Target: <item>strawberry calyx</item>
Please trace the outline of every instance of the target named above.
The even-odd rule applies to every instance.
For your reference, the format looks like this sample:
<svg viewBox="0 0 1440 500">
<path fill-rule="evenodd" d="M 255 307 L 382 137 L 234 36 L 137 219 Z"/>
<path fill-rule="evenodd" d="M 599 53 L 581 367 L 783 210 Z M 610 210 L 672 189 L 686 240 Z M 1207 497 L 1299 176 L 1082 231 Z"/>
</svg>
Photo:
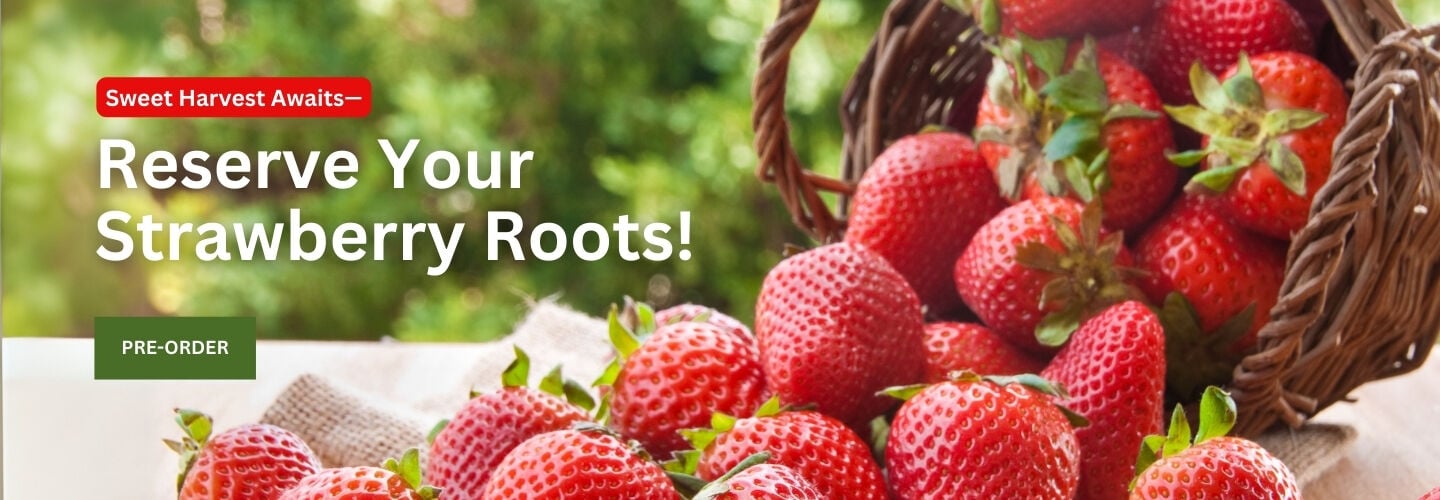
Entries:
<svg viewBox="0 0 1440 500">
<path fill-rule="evenodd" d="M 1070 42 L 1063 38 L 1036 40 L 1022 34 L 1015 39 L 1004 39 L 990 49 L 997 59 L 987 80 L 987 93 L 995 104 L 1010 113 L 1013 123 L 1008 129 L 987 124 L 976 129 L 975 136 L 978 142 L 994 142 L 1009 145 L 1010 153 L 997 167 L 997 181 L 1003 194 L 1013 200 L 1020 198 L 1026 174 L 1031 172 L 1047 194 L 1061 196 L 1073 193 L 1082 201 L 1089 202 L 1109 189 L 1111 182 L 1107 168 L 1111 152 L 1101 142 L 1101 130 L 1112 121 L 1131 118 L 1159 118 L 1159 114 L 1128 102 L 1112 103 L 1099 69 L 1097 45 L 1093 37 L 1086 37 L 1068 70 L 1064 69 Z M 1032 75 L 1031 68 L 1038 70 L 1039 75 Z"/>
<path fill-rule="evenodd" d="M 541 392 L 553 396 L 588 412 L 596 409 L 596 402 L 583 385 L 576 381 L 564 378 L 561 365 L 557 365 L 542 379 L 536 388 Z M 515 357 L 501 374 L 502 388 L 507 389 L 529 387 L 531 361 L 529 355 L 518 346 L 512 346 Z M 427 433 L 427 443 L 433 444 L 434 440 L 451 421 L 443 418 Z M 471 388 L 468 398 L 473 399 L 486 393 Z"/>
<path fill-rule="evenodd" d="M 730 491 L 729 481 L 737 475 L 750 468 L 767 462 L 770 458 L 770 454 L 766 452 L 760 452 L 747 457 L 723 474 L 699 489 L 694 495 L 689 497 L 693 500 L 712 500 Z"/>
<path fill-rule="evenodd" d="M 1195 401 L 1206 387 L 1225 383 L 1230 380 L 1234 369 L 1244 356 L 1233 348 L 1249 331 L 1257 307 L 1253 303 L 1211 331 L 1204 331 L 1193 305 L 1179 292 L 1171 292 L 1156 312 L 1166 336 L 1166 386 L 1172 398 L 1178 401 Z"/>
<path fill-rule="evenodd" d="M 209 416 L 196 410 L 178 408 L 174 410 L 177 422 L 184 432 L 180 440 L 166 439 L 162 441 L 173 451 L 179 454 L 180 462 L 176 488 L 178 493 L 183 487 L 187 474 L 195 463 L 213 431 L 213 419 Z"/>
<path fill-rule="evenodd" d="M 601 388 L 602 396 L 595 414 L 597 422 L 607 423 L 609 419 L 610 400 L 611 392 L 607 389 L 613 385 L 619 377 L 625 360 L 640 347 L 644 339 L 656 330 L 655 313 L 652 307 L 645 303 L 635 301 L 629 297 L 625 297 L 623 309 L 613 304 L 607 318 L 609 339 L 616 354 L 600 376 L 592 383 L 592 387 Z"/>
<path fill-rule="evenodd" d="M 1082 210 L 1078 232 L 1053 214 L 1050 219 L 1062 249 L 1057 250 L 1038 241 L 1030 241 L 1016 248 L 1015 260 L 1022 265 L 1054 276 L 1042 289 L 1039 300 L 1042 307 L 1055 309 L 1042 319 L 1036 328 L 1036 338 L 1043 345 L 1054 347 L 1064 344 L 1084 320 L 1117 303 L 1143 297 L 1142 293 L 1129 282 L 1145 272 L 1136 268 L 1118 265 L 1116 261 L 1123 247 L 1123 233 L 1118 231 L 1101 237 L 1102 213 L 1099 200 L 1087 204 Z"/>
<path fill-rule="evenodd" d="M 693 449 L 673 452 L 673 459 L 662 462 L 662 468 L 669 472 L 693 475 L 697 469 L 700 457 L 719 436 L 733 429 L 739 418 L 720 412 L 714 412 L 711 417 L 710 427 L 704 428 L 683 429 L 678 432 L 691 444 Z M 804 408 L 783 405 L 778 396 L 772 396 L 754 412 L 753 418 L 767 418 L 791 411 L 798 411 Z"/>
<path fill-rule="evenodd" d="M 1282 140 L 1286 135 L 1306 129 L 1328 118 L 1326 113 L 1304 108 L 1269 108 L 1246 54 L 1241 52 L 1235 75 L 1222 82 L 1197 60 L 1190 70 L 1190 82 L 1199 105 L 1165 106 L 1167 113 L 1180 123 L 1208 137 L 1209 141 L 1204 149 L 1169 155 L 1171 162 L 1186 168 L 1207 160 L 1212 168 L 1196 174 L 1186 188 L 1190 191 L 1202 190 L 1224 192 L 1240 172 L 1263 159 L 1287 189 L 1297 195 L 1306 196 L 1305 168 L 1302 159 Z"/>
<path fill-rule="evenodd" d="M 1015 384 L 1051 397 L 1055 407 L 1062 412 L 1073 427 L 1078 428 L 1088 426 L 1089 422 L 1087 418 L 1059 403 L 1059 401 L 1071 398 L 1063 386 L 1036 374 L 1000 375 L 982 375 L 970 370 L 957 370 L 949 374 L 949 382 L 960 383 L 972 383 L 989 382 L 1001 387 Z M 933 384 L 916 384 L 893 387 L 882 390 L 879 394 L 896 398 L 902 401 L 908 401 Z"/>
<path fill-rule="evenodd" d="M 1137 480 L 1149 466 L 1162 458 L 1177 455 L 1194 446 L 1215 438 L 1227 435 L 1234 425 L 1237 413 L 1235 403 L 1228 393 L 1215 386 L 1210 386 L 1205 390 L 1200 402 L 1198 428 L 1193 436 L 1183 406 L 1177 404 L 1166 435 L 1152 435 L 1144 438 L 1137 459 L 1135 470 Z M 1135 483 L 1132 479 L 1131 490 Z"/>
<path fill-rule="evenodd" d="M 403 479 L 413 492 L 422 500 L 434 500 L 439 498 L 441 489 L 423 484 L 422 469 L 419 458 L 419 450 L 415 448 L 407 449 L 398 461 L 394 458 L 389 458 L 382 464 L 382 468 L 396 474 Z"/>
</svg>

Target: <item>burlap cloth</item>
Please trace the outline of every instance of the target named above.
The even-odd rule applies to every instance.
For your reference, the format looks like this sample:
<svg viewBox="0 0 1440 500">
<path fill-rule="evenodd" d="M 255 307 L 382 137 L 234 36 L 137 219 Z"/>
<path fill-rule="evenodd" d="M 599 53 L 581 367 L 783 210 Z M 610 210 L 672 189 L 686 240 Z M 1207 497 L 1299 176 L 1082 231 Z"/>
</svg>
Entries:
<svg viewBox="0 0 1440 500">
<path fill-rule="evenodd" d="M 547 300 L 538 302 L 510 336 L 484 346 L 484 352 L 461 380 L 429 380 L 433 387 L 452 387 L 449 391 L 424 391 L 431 396 L 411 396 L 409 391 L 372 392 L 351 384 L 375 378 L 375 366 L 357 366 L 355 374 L 304 375 L 296 379 L 266 411 L 261 421 L 287 428 L 301 436 L 319 455 L 325 466 L 374 465 L 417 445 L 424 449 L 425 436 L 435 423 L 458 410 L 470 390 L 488 391 L 500 387 L 500 373 L 512 358 L 512 344 L 528 352 L 532 360 L 532 383 L 558 363 L 569 377 L 587 383 L 602 373 L 610 354 L 605 322 Z M 1297 430 L 1276 430 L 1257 440 L 1292 468 L 1302 486 L 1315 479 L 1337 462 L 1356 436 L 1353 427 L 1313 423 Z M 424 369 L 422 364 L 408 369 Z"/>
</svg>

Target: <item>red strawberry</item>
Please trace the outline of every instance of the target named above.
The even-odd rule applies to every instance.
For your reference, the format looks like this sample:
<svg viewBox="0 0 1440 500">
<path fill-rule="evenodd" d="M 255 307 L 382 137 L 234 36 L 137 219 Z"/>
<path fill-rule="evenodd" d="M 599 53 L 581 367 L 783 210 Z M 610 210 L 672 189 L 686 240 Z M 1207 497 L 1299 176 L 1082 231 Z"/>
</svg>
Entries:
<svg viewBox="0 0 1440 500">
<path fill-rule="evenodd" d="M 684 321 L 696 321 L 714 325 L 735 333 L 743 338 L 753 340 L 753 335 L 751 331 L 745 324 L 734 318 L 709 307 L 690 303 L 686 303 L 669 307 L 654 314 L 655 324 L 661 326 Z"/>
<path fill-rule="evenodd" d="M 1088 419 L 1091 425 L 1076 430 L 1083 456 L 1078 500 L 1124 499 L 1126 494 L 1125 486 L 1135 474 L 1133 454 L 1147 435 L 1160 431 L 1163 411 L 1166 367 L 1164 333 L 1156 315 L 1139 302 L 1130 301 L 1113 306 L 1085 322 L 1041 375 L 1064 387 L 1069 393 L 1063 404 Z"/>
<path fill-rule="evenodd" d="M 576 423 L 591 420 L 585 410 L 563 399 L 566 388 L 558 370 L 552 371 L 540 386 L 549 393 L 526 387 L 529 376 L 529 357 L 516 347 L 516 360 L 503 372 L 503 389 L 483 395 L 475 394 L 444 427 L 435 434 L 425 466 L 425 476 L 431 483 L 445 491 L 447 497 L 480 498 L 493 470 L 514 447 L 533 436 L 547 432 L 569 428 Z M 568 392 L 582 406 L 589 406 L 588 397 L 573 384 Z"/>
<path fill-rule="evenodd" d="M 926 383 L 937 383 L 947 381 L 952 372 L 966 370 L 985 375 L 1013 375 L 1025 373 L 1036 373 L 1043 369 L 1046 361 L 1011 345 L 1002 338 L 981 324 L 941 322 L 925 324 L 926 344 Z"/>
<path fill-rule="evenodd" d="M 908 398 L 895 417 L 884 449 L 892 497 L 900 500 L 942 498 L 992 499 L 1011 498 L 1070 500 L 1074 496 L 1079 478 L 1080 450 L 1072 424 L 1043 391 L 1001 379 L 984 380 L 969 373 L 952 381 L 921 388 L 902 388 L 896 391 L 897 396 Z M 1022 379 L 1043 388 L 1049 385 L 1028 375 Z"/>
<path fill-rule="evenodd" d="M 1081 207 L 1077 201 L 1061 198 L 1039 198 L 1012 205 L 982 227 L 955 265 L 955 282 L 961 297 L 985 324 L 1012 344 L 1031 352 L 1044 354 L 1053 352 L 1084 319 L 1111 304 L 1140 294 L 1127 283 L 1132 271 L 1122 267 L 1129 259 L 1119 234 L 1110 234 L 1102 239 L 1098 211 Z"/>
<path fill-rule="evenodd" d="M 418 449 L 409 449 L 400 461 L 389 458 L 382 467 L 359 466 L 324 470 L 307 477 L 280 496 L 279 500 L 434 500 L 439 498 L 439 489 L 421 485 L 421 478 Z M 451 498 L 479 498 L 452 494 Z"/>
<path fill-rule="evenodd" d="M 718 427 L 709 431 L 691 432 L 691 438 L 701 452 L 696 473 L 703 479 L 714 480 L 756 453 L 769 452 L 771 463 L 788 467 L 809 481 L 824 498 L 834 500 L 882 500 L 886 498 L 883 477 L 866 444 L 852 431 L 840 422 L 822 414 L 810 411 L 779 412 L 778 403 L 772 400 L 756 416 L 737 420 L 717 415 Z"/>
<path fill-rule="evenodd" d="M 1145 76 L 1122 59 L 1098 48 L 1088 38 L 1084 44 L 1072 43 L 1067 51 L 1065 40 L 1039 41 L 1025 40 L 1001 49 L 1002 57 L 996 59 L 977 117 L 976 133 L 981 153 L 997 177 L 1002 193 L 1012 198 L 1069 195 L 1083 201 L 1099 198 L 1103 203 L 1107 228 L 1133 229 L 1151 219 L 1170 199 L 1179 172 L 1164 155 L 1174 145 L 1169 125 L 1161 113 L 1161 101 Z"/>
<path fill-rule="evenodd" d="M 1257 311 L 1247 328 L 1244 339 L 1236 345 L 1236 349 L 1245 349 L 1254 344 L 1254 334 L 1266 323 L 1267 313 L 1277 300 L 1279 288 L 1284 275 L 1285 247 L 1279 243 L 1247 232 L 1232 224 L 1218 213 L 1218 202 L 1212 196 L 1188 195 L 1183 198 L 1141 235 L 1134 248 L 1136 266 L 1147 273 L 1138 284 L 1154 304 L 1163 303 L 1170 292 L 1180 292 L 1196 309 L 1201 328 L 1211 332 L 1251 306 Z"/>
<path fill-rule="evenodd" d="M 1306 223 L 1314 196 L 1329 177 L 1334 140 L 1345 123 L 1347 100 L 1342 82 L 1322 64 L 1309 56 L 1292 52 L 1273 52 L 1242 60 L 1224 75 L 1224 84 L 1200 68 L 1195 68 L 1195 81 L 1202 106 L 1167 108 L 1176 119 L 1205 135 L 1204 150 L 1177 155 L 1177 162 L 1190 165 L 1203 161 L 1203 171 L 1195 176 L 1191 185 L 1222 193 L 1220 206 L 1230 219 L 1247 229 L 1285 241 Z"/>
<path fill-rule="evenodd" d="M 825 496 L 808 480 L 791 468 L 783 465 L 763 463 L 771 457 L 768 453 L 759 453 L 747 459 L 703 488 L 694 496 L 692 500 L 826 500 Z"/>
<path fill-rule="evenodd" d="M 868 429 L 869 421 L 896 405 L 894 400 L 875 395 L 886 387 L 917 382 L 923 378 L 924 342 L 921 306 L 904 279 L 880 256 L 863 247 L 849 243 L 835 243 L 794 255 L 777 264 L 764 279 L 756 309 L 756 326 L 762 363 L 769 388 L 787 404 L 815 404 L 819 411 L 834 416 L 855 429 Z"/>
<path fill-rule="evenodd" d="M 1192 65 L 1198 60 L 1210 71 L 1217 72 L 1234 65 L 1242 51 L 1254 54 L 1273 51 L 1314 52 L 1314 43 L 1309 29 L 1299 13 L 1283 0 L 1167 0 L 1162 4 L 1145 31 L 1151 53 L 1149 68 L 1144 68 L 1167 103 L 1187 104 L 1195 102 L 1189 76 Z"/>
<path fill-rule="evenodd" d="M 962 308 L 947 268 L 960 255 L 977 229 L 1007 205 L 996 187 L 992 176 L 969 137 L 954 133 L 932 132 L 904 137 L 887 148 L 870 166 L 857 186 L 845 240 L 863 245 L 884 257 L 908 282 L 931 314 L 943 314 Z"/>
<path fill-rule="evenodd" d="M 1421 497 L 1420 496 L 1419 500 L 1440 500 L 1440 487 L 1431 490 Z"/>
<path fill-rule="evenodd" d="M 623 435 L 638 440 L 653 455 L 664 456 L 687 447 L 685 439 L 677 431 L 707 425 L 713 413 L 752 414 L 767 398 L 764 375 L 755 343 L 731 331 L 708 323 L 681 322 L 661 326 L 636 349 L 622 348 L 623 365 L 614 382 L 610 402 L 611 425 Z"/>
<path fill-rule="evenodd" d="M 1135 247 L 1137 266 L 1148 273 L 1138 284 L 1154 304 L 1166 304 L 1159 316 L 1167 332 L 1168 389 L 1181 400 L 1194 401 L 1205 386 L 1228 382 L 1241 354 L 1254 345 L 1256 332 L 1266 323 L 1268 312 L 1275 304 L 1284 275 L 1285 247 L 1278 242 L 1244 231 L 1219 214 L 1216 200 L 1211 196 L 1187 195 L 1143 233 Z"/>
<path fill-rule="evenodd" d="M 509 499 L 544 499 L 573 497 L 579 495 L 585 498 L 620 498 L 638 500 L 656 499 L 675 500 L 680 498 L 661 467 L 633 451 L 620 440 L 602 429 L 567 430 L 539 434 L 516 447 L 495 470 L 482 498 Z"/>
<path fill-rule="evenodd" d="M 1241 438 L 1225 437 L 1234 423 L 1235 410 L 1233 401 L 1219 389 L 1212 387 L 1206 391 L 1201 403 L 1199 426 L 1192 444 L 1190 427 L 1181 406 L 1175 409 L 1167 436 L 1153 435 L 1145 439 L 1135 468 L 1140 471 L 1131 490 L 1130 499 L 1137 500 L 1189 498 L 1193 499 L 1260 500 L 1300 500 L 1301 491 L 1292 472 L 1283 463 L 1257 444 Z"/>
<path fill-rule="evenodd" d="M 321 469 L 320 462 L 311 449 L 297 435 L 274 425 L 254 424 L 236 427 L 212 436 L 213 421 L 209 416 L 193 410 L 176 409 L 177 421 L 186 434 L 180 441 L 166 440 L 165 444 L 181 455 L 182 469 L 178 479 L 178 500 L 272 500 L 305 477 Z"/>
<path fill-rule="evenodd" d="M 970 4 L 980 23 L 988 31 L 994 32 L 993 17 L 998 12 L 1000 24 L 999 31 L 1007 35 L 1013 35 L 1018 32 L 1037 38 L 1074 37 L 1089 34 L 1103 34 L 1125 29 L 1143 21 L 1153 12 L 1154 0 L 1121 0 L 1111 1 L 1089 0 L 973 0 Z"/>
</svg>

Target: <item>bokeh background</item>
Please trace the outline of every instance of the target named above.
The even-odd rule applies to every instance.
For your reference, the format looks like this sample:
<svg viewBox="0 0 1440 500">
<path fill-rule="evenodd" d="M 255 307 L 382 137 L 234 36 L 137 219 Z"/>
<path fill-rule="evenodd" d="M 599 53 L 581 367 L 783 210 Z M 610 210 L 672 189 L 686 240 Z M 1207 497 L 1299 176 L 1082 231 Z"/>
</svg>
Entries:
<svg viewBox="0 0 1440 500">
<path fill-rule="evenodd" d="M 85 336 L 95 315 L 244 315 L 257 317 L 262 338 L 484 340 L 506 334 L 531 301 L 549 296 L 596 315 L 627 294 L 662 305 L 689 301 L 713 305 L 748 321 L 760 281 L 787 242 L 802 242 L 771 189 L 754 179 L 749 90 L 756 42 L 777 8 L 776 0 L 539 0 L 488 2 L 475 0 L 160 0 L 98 3 L 90 0 L 8 0 L 0 4 L 0 202 L 0 273 L 4 335 Z M 434 254 L 418 253 L 415 260 L 290 262 L 104 261 L 95 255 L 97 215 L 114 207 L 168 221 L 281 222 L 291 206 L 330 229 L 342 222 L 419 221 L 468 224 L 459 256 L 443 277 L 425 276 Z M 109 75 L 358 75 L 372 79 L 373 115 L 362 120 L 103 120 L 94 111 L 94 81 Z M 360 185 L 350 190 L 98 190 L 96 148 L 101 138 L 130 138 L 140 150 L 352 150 L 361 156 Z M 630 214 L 643 221 L 673 222 L 679 210 L 692 211 L 692 260 L 630 264 L 614 256 L 598 262 L 486 261 L 482 228 L 488 210 L 518 210 L 531 225 L 547 220 L 569 227 Z M 810 33 L 796 49 L 789 95 L 794 136 L 802 158 L 826 171 L 838 164 L 840 133 L 834 103 L 866 47 L 888 1 L 824 0 Z M 405 191 L 390 189 L 390 171 L 374 140 L 422 138 L 421 150 L 535 150 L 521 190 L 432 190 L 413 178 Z M 1396 0 L 1414 20 L 1440 20 L 1440 1 Z"/>
</svg>

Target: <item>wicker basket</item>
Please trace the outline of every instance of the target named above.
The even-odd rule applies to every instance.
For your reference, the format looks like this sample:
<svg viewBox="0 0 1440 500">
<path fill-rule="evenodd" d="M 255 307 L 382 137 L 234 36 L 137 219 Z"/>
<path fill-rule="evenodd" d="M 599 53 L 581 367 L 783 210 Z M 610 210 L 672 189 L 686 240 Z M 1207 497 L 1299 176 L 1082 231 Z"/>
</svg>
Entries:
<svg viewBox="0 0 1440 500">
<path fill-rule="evenodd" d="M 1345 45 L 1358 62 L 1347 126 L 1337 138 L 1332 176 L 1315 198 L 1308 224 L 1293 238 L 1280 297 L 1254 349 L 1237 368 L 1229 388 L 1241 409 L 1237 432 L 1251 437 L 1281 421 L 1294 427 L 1366 382 L 1406 373 L 1425 361 L 1440 328 L 1440 132 L 1440 25 L 1418 30 L 1404 21 L 1389 0 L 1324 0 Z M 838 240 L 843 234 L 848 198 L 861 174 L 889 142 L 931 124 L 946 123 L 966 131 L 991 63 L 972 21 L 936 0 L 893 0 L 869 49 L 844 94 L 840 110 L 844 133 L 842 179 L 829 178 L 806 169 L 792 148 L 784 106 L 790 52 L 813 18 L 820 0 L 782 0 L 779 14 L 760 46 L 760 64 L 753 89 L 755 142 L 760 161 L 758 176 L 776 185 L 796 224 L 820 241 Z M 838 214 L 827 203 L 825 193 L 838 195 Z"/>
</svg>

